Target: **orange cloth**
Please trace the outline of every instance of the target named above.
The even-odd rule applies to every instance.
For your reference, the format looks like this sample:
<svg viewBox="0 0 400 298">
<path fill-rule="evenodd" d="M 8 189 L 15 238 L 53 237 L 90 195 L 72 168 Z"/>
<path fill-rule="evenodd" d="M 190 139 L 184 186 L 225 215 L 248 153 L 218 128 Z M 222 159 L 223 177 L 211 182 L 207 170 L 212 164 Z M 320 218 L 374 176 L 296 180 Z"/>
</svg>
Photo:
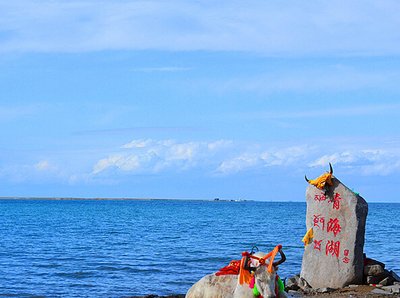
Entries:
<svg viewBox="0 0 400 298">
<path fill-rule="evenodd" d="M 233 260 L 226 266 L 220 269 L 216 274 L 216 276 L 225 275 L 237 275 L 239 274 L 240 266 L 240 260 Z"/>
<path fill-rule="evenodd" d="M 249 284 L 252 278 L 252 274 L 249 271 L 244 268 L 245 266 L 246 256 L 243 256 L 240 263 L 239 280 L 239 284 L 241 285 L 244 283 Z"/>
<path fill-rule="evenodd" d="M 327 184 L 331 186 L 333 185 L 332 178 L 332 174 L 330 173 L 326 173 L 317 178 L 309 181 L 310 184 L 315 186 L 320 189 L 323 189 L 325 186 Z"/>
</svg>

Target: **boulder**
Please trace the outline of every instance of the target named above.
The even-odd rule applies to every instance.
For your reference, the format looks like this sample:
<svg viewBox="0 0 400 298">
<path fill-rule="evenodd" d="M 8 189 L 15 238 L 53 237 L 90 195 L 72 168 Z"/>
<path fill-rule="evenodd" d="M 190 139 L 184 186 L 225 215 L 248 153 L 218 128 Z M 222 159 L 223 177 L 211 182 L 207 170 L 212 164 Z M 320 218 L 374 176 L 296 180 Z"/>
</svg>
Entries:
<svg viewBox="0 0 400 298">
<path fill-rule="evenodd" d="M 368 276 L 377 276 L 381 275 L 384 271 L 384 267 L 378 264 L 373 264 L 375 265 L 368 265 L 364 266 L 364 274 Z"/>
<path fill-rule="evenodd" d="M 363 274 L 364 260 L 363 253 L 366 219 L 368 211 L 368 206 L 365 200 L 347 187 L 336 178 L 332 177 L 333 184 L 326 193 L 322 190 L 312 185 L 308 186 L 306 192 L 307 211 L 306 218 L 306 222 L 307 232 L 311 227 L 313 230 L 313 237 L 310 244 L 305 246 L 302 263 L 301 277 L 307 281 L 314 288 L 341 288 L 350 284 L 361 284 L 363 280 Z"/>
</svg>

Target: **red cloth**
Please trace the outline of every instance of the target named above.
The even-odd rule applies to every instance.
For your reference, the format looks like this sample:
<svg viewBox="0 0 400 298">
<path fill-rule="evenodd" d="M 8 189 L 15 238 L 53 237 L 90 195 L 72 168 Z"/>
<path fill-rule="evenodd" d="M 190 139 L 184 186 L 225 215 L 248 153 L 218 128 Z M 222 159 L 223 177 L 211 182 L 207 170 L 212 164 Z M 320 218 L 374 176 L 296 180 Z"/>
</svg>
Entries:
<svg viewBox="0 0 400 298">
<path fill-rule="evenodd" d="M 225 275 L 237 275 L 239 274 L 240 266 L 240 260 L 233 260 L 226 266 L 220 269 L 216 274 L 216 276 Z"/>
</svg>

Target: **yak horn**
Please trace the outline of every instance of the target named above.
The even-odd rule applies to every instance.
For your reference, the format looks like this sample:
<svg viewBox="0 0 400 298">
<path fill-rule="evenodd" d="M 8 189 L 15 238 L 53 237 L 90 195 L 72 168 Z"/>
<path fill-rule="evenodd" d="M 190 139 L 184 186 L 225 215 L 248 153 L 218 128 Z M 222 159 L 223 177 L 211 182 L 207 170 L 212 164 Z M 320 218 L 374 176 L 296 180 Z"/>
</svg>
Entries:
<svg viewBox="0 0 400 298">
<path fill-rule="evenodd" d="M 330 169 L 330 174 L 333 174 L 333 169 L 331 163 L 329 163 Z"/>
<path fill-rule="evenodd" d="M 273 262 L 273 266 L 275 267 L 281 264 L 286 261 L 286 257 L 282 250 L 279 251 L 279 252 L 281 256 L 281 259 L 279 261 L 275 262 Z"/>
<path fill-rule="evenodd" d="M 307 178 L 305 174 L 305 180 L 309 183 L 310 182 L 308 178 Z"/>
</svg>

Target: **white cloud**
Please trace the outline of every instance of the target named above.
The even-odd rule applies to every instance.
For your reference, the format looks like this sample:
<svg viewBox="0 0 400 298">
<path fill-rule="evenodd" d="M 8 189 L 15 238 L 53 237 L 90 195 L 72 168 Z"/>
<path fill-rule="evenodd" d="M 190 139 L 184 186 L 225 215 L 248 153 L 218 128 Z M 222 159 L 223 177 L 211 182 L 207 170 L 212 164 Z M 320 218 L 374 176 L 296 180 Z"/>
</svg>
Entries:
<svg viewBox="0 0 400 298">
<path fill-rule="evenodd" d="M 134 173 L 147 174 L 167 172 L 179 172 L 193 170 L 201 170 L 208 174 L 229 175 L 263 169 L 270 167 L 292 168 L 298 171 L 304 170 L 308 167 L 317 167 L 326 168 L 329 162 L 340 168 L 346 172 L 367 175 L 389 175 L 400 171 L 400 151 L 394 147 L 387 149 L 371 148 L 364 148 L 360 145 L 347 150 L 341 150 L 336 146 L 323 147 L 307 145 L 273 147 L 260 143 L 237 143 L 227 140 L 220 140 L 208 142 L 178 142 L 169 139 L 163 140 L 143 140 L 139 139 L 130 142 L 121 147 L 121 152 L 111 154 L 97 161 L 93 167 L 92 175 L 96 176 L 101 173 L 107 173 L 111 169 L 116 169 L 121 173 Z"/>
<path fill-rule="evenodd" d="M 65 1 L 61 0 L 49 1 L 21 1 L 1 1 L 0 6 L 0 42 L 2 51 L 66 52 L 126 49 L 141 50 L 145 49 L 174 50 L 251 51 L 273 55 L 336 54 L 365 54 L 369 55 L 392 54 L 400 54 L 400 46 L 398 42 L 400 37 L 398 12 L 400 7 L 399 1 L 347 1 L 287 2 L 254 0 L 249 2 L 235 1 L 223 2 L 174 0 L 168 1 L 155 0 L 143 1 L 93 1 L 87 0 Z"/>
<path fill-rule="evenodd" d="M 50 164 L 49 161 L 45 160 L 41 160 L 43 161 L 40 161 L 34 165 L 34 168 L 39 171 L 47 171 L 55 169 L 55 167 Z"/>
<path fill-rule="evenodd" d="M 397 150 L 373 149 L 361 149 L 357 150 L 338 152 L 328 155 L 324 155 L 309 163 L 310 167 L 326 166 L 330 162 L 348 169 L 348 171 L 368 176 L 378 175 L 379 176 L 385 176 L 400 171 L 400 152 Z"/>
<path fill-rule="evenodd" d="M 62 156 L 52 155 L 51 158 L 41 159 L 31 162 L 0 165 L 0 178 L 15 183 L 33 182 L 44 183 L 50 181 L 71 184 L 118 184 L 121 175 L 129 174 L 152 175 L 150 174 L 171 175 L 184 172 L 191 176 L 193 171 L 202 173 L 206 176 L 246 175 L 246 173 L 263 172 L 267 173 L 278 168 L 284 173 L 294 173 L 300 175 L 308 171 L 307 167 L 319 168 L 325 171 L 330 161 L 334 166 L 335 172 L 350 175 L 383 176 L 400 174 L 400 152 L 397 142 L 389 143 L 382 142 L 382 149 L 378 147 L 369 147 L 360 143 L 351 145 L 347 143 L 345 150 L 339 148 L 336 141 L 320 146 L 300 145 L 296 146 L 284 144 L 277 146 L 258 142 L 240 143 L 228 140 L 204 141 L 192 141 L 180 142 L 172 140 L 138 139 L 127 143 L 115 152 L 103 153 L 96 158 L 90 156 L 93 152 L 80 152 L 80 162 L 71 166 L 71 157 L 64 152 Z M 95 160 L 87 164 L 86 168 L 82 166 L 82 160 Z M 72 152 L 75 157 L 78 153 Z"/>
<path fill-rule="evenodd" d="M 150 139 L 146 139 L 148 140 L 134 140 L 129 143 L 123 145 L 121 148 L 127 149 L 138 148 L 143 148 L 147 146 L 152 143 L 152 140 Z"/>
<path fill-rule="evenodd" d="M 92 173 L 96 175 L 111 168 L 115 168 L 124 172 L 147 173 L 157 173 L 169 169 L 176 171 L 180 171 L 185 170 L 210 163 L 208 159 L 217 155 L 219 151 L 229 146 L 230 142 L 222 140 L 211 142 L 177 142 L 173 140 L 154 140 L 148 139 L 146 140 L 134 140 L 120 147 L 126 150 L 122 153 L 112 154 L 107 157 L 100 160 L 94 165 Z"/>
<path fill-rule="evenodd" d="M 247 169 L 260 165 L 261 161 L 260 157 L 256 155 L 252 154 L 247 154 L 245 153 L 233 158 L 228 160 L 222 161 L 222 162 L 219 166 L 216 171 L 217 173 L 226 174 L 232 174 L 247 170 Z"/>
<path fill-rule="evenodd" d="M 311 148 L 307 146 L 293 146 L 295 147 L 282 148 L 270 150 L 263 150 L 259 152 L 253 153 L 245 152 L 241 154 L 230 159 L 225 160 L 221 162 L 216 171 L 218 173 L 224 174 L 226 175 L 233 174 L 251 169 L 258 168 L 274 166 L 289 166 L 296 165 L 299 161 L 303 162 L 305 158 L 309 155 Z"/>
</svg>

